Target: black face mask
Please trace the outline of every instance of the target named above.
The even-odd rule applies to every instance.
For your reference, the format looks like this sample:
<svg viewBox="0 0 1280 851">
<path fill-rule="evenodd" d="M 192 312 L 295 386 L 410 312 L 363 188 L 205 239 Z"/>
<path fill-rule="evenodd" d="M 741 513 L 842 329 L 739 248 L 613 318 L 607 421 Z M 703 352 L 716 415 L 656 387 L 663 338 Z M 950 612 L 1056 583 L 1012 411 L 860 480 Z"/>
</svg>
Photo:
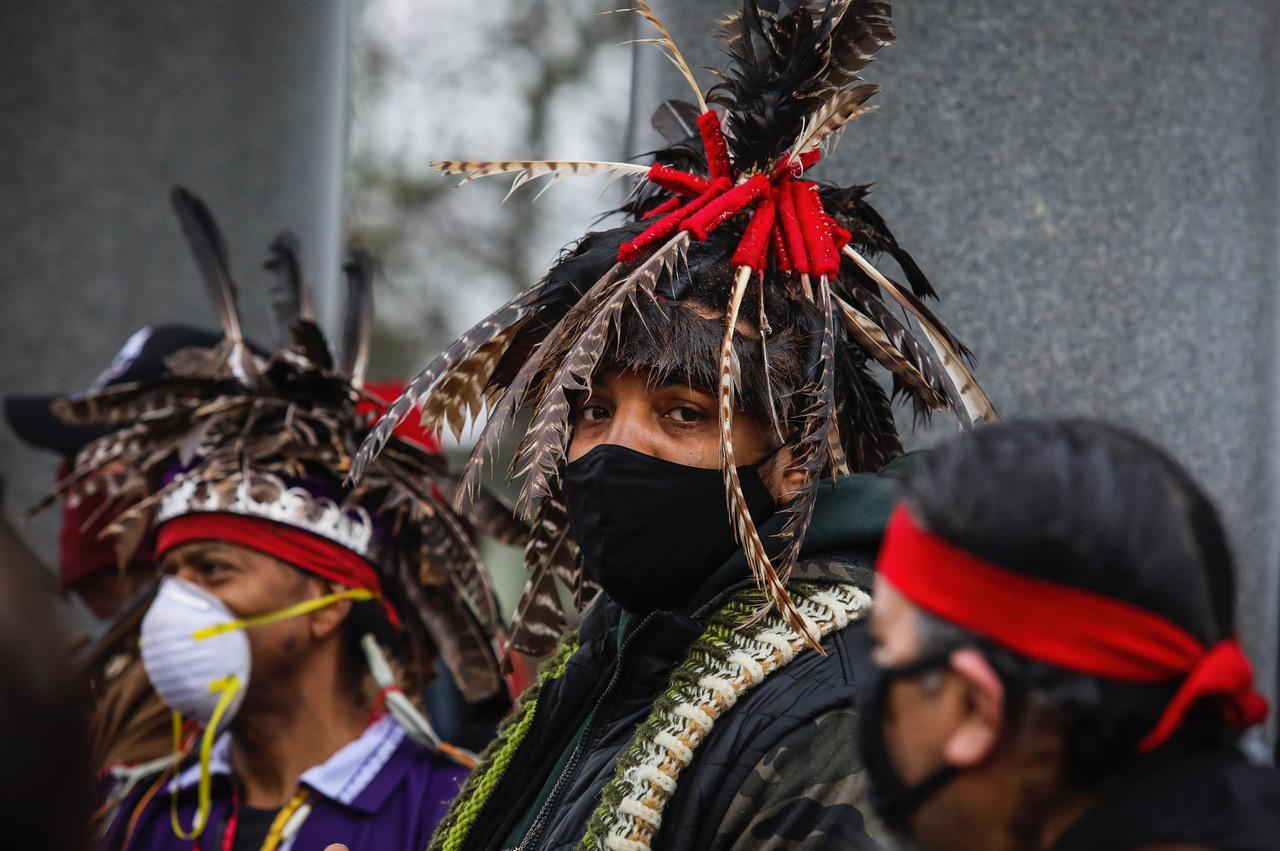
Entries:
<svg viewBox="0 0 1280 851">
<path fill-rule="evenodd" d="M 585 569 L 612 599 L 629 612 L 643 614 L 660 609 L 677 609 L 684 605 L 704 580 L 733 553 L 737 546 L 729 516 L 720 468 L 697 468 L 665 461 L 616 445 L 606 444 L 597 447 L 565 467 L 564 492 L 570 524 L 583 556 Z M 760 477 L 758 464 L 736 468 L 752 519 L 759 525 L 772 514 L 775 502 Z"/>
<path fill-rule="evenodd" d="M 908 784 L 902 778 L 892 760 L 883 733 L 883 715 L 889 689 L 895 680 L 911 677 L 947 666 L 950 655 L 949 651 L 895 667 L 871 666 L 870 676 L 860 678 L 857 684 L 859 717 L 858 728 L 859 747 L 868 778 L 870 804 L 887 829 L 901 835 L 908 834 L 910 820 L 922 804 L 956 776 L 959 771 L 953 766 L 943 764 L 915 784 Z"/>
</svg>

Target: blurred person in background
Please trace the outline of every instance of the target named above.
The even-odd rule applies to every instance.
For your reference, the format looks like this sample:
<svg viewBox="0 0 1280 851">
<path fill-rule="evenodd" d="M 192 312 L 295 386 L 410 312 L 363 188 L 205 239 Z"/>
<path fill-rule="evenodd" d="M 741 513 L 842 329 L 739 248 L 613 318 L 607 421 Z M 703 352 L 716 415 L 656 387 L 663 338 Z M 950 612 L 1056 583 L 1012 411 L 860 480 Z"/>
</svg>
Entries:
<svg viewBox="0 0 1280 851">
<path fill-rule="evenodd" d="M 49 591 L 77 598 L 97 622 L 71 649 L 86 677 L 91 698 L 91 743 L 95 770 L 117 763 L 138 764 L 162 757 L 171 749 L 168 712 L 151 689 L 137 657 L 136 630 L 155 589 L 156 570 L 149 536 L 142 541 L 122 566 L 113 536 L 104 534 L 111 516 L 125 507 L 108 498 L 102 476 L 122 474 L 121 464 L 108 464 L 62 498 L 57 577 Z M 166 372 L 166 360 L 182 350 L 210 348 L 222 338 L 207 330 L 173 324 L 143 327 L 130 336 L 105 370 L 82 392 L 5 396 L 4 414 L 11 431 L 27 445 L 59 455 L 58 481 L 76 469 L 78 455 L 87 445 L 132 423 L 91 426 L 68 424 L 54 413 L 55 406 L 83 396 L 158 380 Z"/>
<path fill-rule="evenodd" d="M 960 346 L 921 299 L 935 294 L 928 280 L 866 200 L 867 186 L 840 187 L 808 179 L 824 137 L 861 112 L 876 87 L 857 84 L 857 73 L 893 35 L 885 4 L 747 3 L 724 27 L 730 61 L 714 94 L 662 104 L 653 122 L 669 141 L 653 166 L 584 162 L 439 162 L 441 170 L 468 178 L 514 174 L 515 184 L 579 173 L 642 177 L 619 226 L 590 233 L 563 253 L 544 278 L 475 325 L 420 374 L 360 451 L 352 477 L 377 468 L 381 439 L 412 410 L 456 431 L 484 409 L 488 416 L 466 472 L 476 476 L 514 423 L 523 431 L 512 469 L 523 481 L 518 506 L 535 525 L 525 562 L 531 573 L 511 630 L 515 648 L 549 658 L 433 838 L 433 849 L 650 848 L 866 849 L 878 847 L 856 744 L 855 679 L 869 660 L 861 620 L 870 603 L 871 566 L 892 502 L 892 484 L 881 472 L 904 451 L 876 366 L 920 415 L 946 410 L 966 424 L 995 417 L 990 404 L 964 365 Z M 887 254 L 903 269 L 907 283 L 896 285 L 870 265 L 863 254 Z M 564 582 L 582 623 L 571 631 L 557 582 Z M 923 333 L 899 321 L 890 302 L 914 311 Z M 659 25 L 658 40 L 674 59 L 680 55 Z M 643 3 L 634 10 L 656 23 Z"/>
<path fill-rule="evenodd" d="M 333 352 L 315 323 L 294 242 L 282 234 L 271 250 L 286 297 L 275 308 L 290 340 L 266 359 L 253 354 L 244 342 L 223 239 L 208 209 L 190 193 L 177 188 L 172 198 L 224 331 L 218 343 L 170 357 L 165 374 L 151 383 L 93 393 L 56 406 L 57 415 L 77 425 L 136 424 L 125 434 L 104 436 L 89 446 L 63 488 L 97 474 L 120 510 L 107 521 L 125 558 L 130 544 L 153 534 L 163 580 L 140 626 L 141 659 L 151 685 L 173 712 L 173 756 L 159 764 L 113 767 L 100 821 L 103 848 L 189 849 L 193 843 L 232 849 L 315 847 L 336 840 L 358 847 L 421 849 L 475 757 L 441 739 L 410 697 L 441 658 L 467 700 L 507 699 L 499 667 L 503 630 L 470 527 L 485 524 L 484 510 L 459 516 L 445 496 L 455 488 L 442 457 L 409 439 L 394 437 L 390 454 L 357 490 L 344 489 L 343 478 L 372 417 L 361 409 L 372 309 L 371 262 L 358 251 L 347 268 L 350 292 L 341 352 Z M 121 472 L 99 474 L 117 463 Z"/>
<path fill-rule="evenodd" d="M 924 851 L 1030 849 L 1037 851 L 1262 851 L 1280 848 L 1280 778 L 1275 770 L 1250 764 L 1239 747 L 1238 736 L 1268 714 L 1236 637 L 1234 570 L 1226 536 L 1215 507 L 1181 466 L 1145 440 L 1114 427 L 1082 421 L 1018 423 L 976 430 L 925 456 L 909 477 L 879 554 L 871 630 L 876 668 L 862 683 L 861 744 L 874 806 L 885 824 Z"/>
<path fill-rule="evenodd" d="M 221 336 L 205 330 L 179 325 L 160 325 L 141 328 L 128 339 L 105 370 L 83 391 L 53 394 L 27 395 L 11 394 L 4 398 L 5 418 L 12 432 L 26 445 L 55 453 L 60 459 L 58 478 L 63 478 L 75 468 L 77 455 L 87 444 L 121 428 L 124 423 L 107 426 L 78 426 L 66 423 L 54 413 L 54 404 L 106 389 L 155 380 L 165 372 L 165 359 L 184 348 L 207 348 L 217 343 Z M 109 508 L 102 490 L 84 484 L 74 499 L 64 499 L 59 538 L 58 579 L 63 592 L 76 596 L 99 622 L 109 622 L 143 589 L 154 581 L 150 549 L 143 545 L 123 568 L 119 566 L 113 541 L 102 535 L 105 514 Z M 116 468 L 103 473 L 120 472 Z"/>
<path fill-rule="evenodd" d="M 0 833 L 4 847 L 26 851 L 80 851 L 87 848 L 92 785 L 88 743 L 81 690 L 65 652 L 66 636 L 59 632 L 50 596 L 27 574 L 15 572 L 7 561 L 0 570 Z"/>
</svg>

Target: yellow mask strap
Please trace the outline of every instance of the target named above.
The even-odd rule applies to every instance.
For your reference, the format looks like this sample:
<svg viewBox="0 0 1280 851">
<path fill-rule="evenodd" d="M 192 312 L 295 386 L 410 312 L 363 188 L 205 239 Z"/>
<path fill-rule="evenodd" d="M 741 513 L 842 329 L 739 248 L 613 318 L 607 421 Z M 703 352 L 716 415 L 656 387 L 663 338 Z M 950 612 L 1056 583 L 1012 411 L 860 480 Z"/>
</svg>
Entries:
<svg viewBox="0 0 1280 851">
<path fill-rule="evenodd" d="M 211 775 L 210 770 L 211 750 L 220 721 L 241 686 L 238 676 L 233 674 L 228 677 L 217 680 L 210 684 L 210 691 L 221 694 L 209 722 L 205 729 L 200 743 L 199 758 L 200 771 L 197 792 L 197 811 L 190 831 L 184 831 L 180 823 L 177 808 L 177 789 L 170 795 L 171 824 L 176 836 L 185 841 L 195 840 L 201 835 L 207 822 L 211 808 Z M 175 711 L 172 715 L 174 749 L 177 753 L 181 747 L 181 715 Z"/>
<path fill-rule="evenodd" d="M 202 640 L 236 630 L 258 626 L 292 618 L 326 607 L 342 600 L 365 600 L 378 599 L 379 595 L 369 589 L 354 588 L 304 601 L 273 612 L 203 628 L 193 633 L 194 640 Z"/>
</svg>

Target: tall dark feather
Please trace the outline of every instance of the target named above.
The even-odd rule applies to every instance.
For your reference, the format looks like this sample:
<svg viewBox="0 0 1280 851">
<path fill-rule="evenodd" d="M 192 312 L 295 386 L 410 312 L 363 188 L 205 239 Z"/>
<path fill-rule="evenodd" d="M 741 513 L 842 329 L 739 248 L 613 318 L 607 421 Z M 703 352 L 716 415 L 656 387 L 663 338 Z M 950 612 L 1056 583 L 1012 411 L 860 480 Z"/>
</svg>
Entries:
<svg viewBox="0 0 1280 851">
<path fill-rule="evenodd" d="M 670 144 L 675 145 L 697 136 L 699 132 L 697 127 L 698 111 L 693 104 L 677 99 L 670 99 L 663 102 L 653 114 L 651 118 L 652 127 Z"/>
<path fill-rule="evenodd" d="M 374 310 L 373 287 L 373 258 L 364 248 L 354 248 L 349 253 L 347 261 L 343 267 L 347 285 L 347 300 L 343 326 L 340 371 L 349 378 L 356 388 L 364 385 L 372 333 Z"/>
<path fill-rule="evenodd" d="M 171 190 L 171 203 L 201 274 L 207 294 L 214 309 L 220 326 L 228 340 L 237 343 L 243 340 L 235 286 L 230 270 L 228 251 L 223 235 L 207 206 L 196 196 L 184 187 L 176 186 Z"/>
<path fill-rule="evenodd" d="M 277 278 L 276 291 L 283 294 L 282 301 L 295 303 L 297 307 L 296 315 L 286 327 L 295 348 L 305 357 L 323 369 L 332 368 L 333 362 L 327 341 L 316 322 L 313 291 L 302 267 L 300 245 L 295 235 L 288 231 L 283 231 L 275 238 L 269 247 L 269 255 L 263 266 Z"/>
</svg>

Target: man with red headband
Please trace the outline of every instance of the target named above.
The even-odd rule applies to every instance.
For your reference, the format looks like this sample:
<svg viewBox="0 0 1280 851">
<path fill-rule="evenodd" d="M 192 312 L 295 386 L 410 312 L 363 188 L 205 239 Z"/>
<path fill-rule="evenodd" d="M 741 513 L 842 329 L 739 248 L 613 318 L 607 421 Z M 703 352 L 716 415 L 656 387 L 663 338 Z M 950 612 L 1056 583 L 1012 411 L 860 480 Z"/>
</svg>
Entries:
<svg viewBox="0 0 1280 851">
<path fill-rule="evenodd" d="M 1073 421 L 1061 423 L 1028 422 L 976 430 L 923 459 L 907 483 L 879 553 L 872 625 L 874 675 L 864 678 L 860 737 L 875 809 L 887 825 L 929 851 L 952 849 L 1087 851 L 1139 849 L 1208 849 L 1250 851 L 1280 848 L 1280 779 L 1273 770 L 1249 764 L 1237 746 L 1238 734 L 1267 717 L 1267 702 L 1254 690 L 1252 670 L 1235 637 L 1233 570 L 1225 534 L 1213 505 L 1181 467 L 1143 439 L 1105 425 Z"/>
</svg>

